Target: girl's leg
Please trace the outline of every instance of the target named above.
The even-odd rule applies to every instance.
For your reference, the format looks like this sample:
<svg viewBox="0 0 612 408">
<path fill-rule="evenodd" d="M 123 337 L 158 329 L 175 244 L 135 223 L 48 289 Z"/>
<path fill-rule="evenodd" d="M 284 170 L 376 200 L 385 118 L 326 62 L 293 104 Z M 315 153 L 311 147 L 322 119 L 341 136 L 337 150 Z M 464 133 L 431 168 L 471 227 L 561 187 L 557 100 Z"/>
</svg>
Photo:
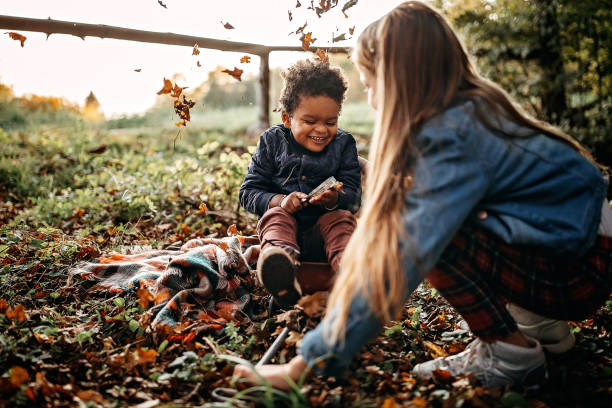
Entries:
<svg viewBox="0 0 612 408">
<path fill-rule="evenodd" d="M 355 217 L 350 211 L 344 210 L 335 210 L 322 215 L 315 226 L 319 228 L 323 240 L 327 258 L 334 272 L 338 273 L 341 258 L 345 248 L 356 226 L 356 221 Z"/>
</svg>

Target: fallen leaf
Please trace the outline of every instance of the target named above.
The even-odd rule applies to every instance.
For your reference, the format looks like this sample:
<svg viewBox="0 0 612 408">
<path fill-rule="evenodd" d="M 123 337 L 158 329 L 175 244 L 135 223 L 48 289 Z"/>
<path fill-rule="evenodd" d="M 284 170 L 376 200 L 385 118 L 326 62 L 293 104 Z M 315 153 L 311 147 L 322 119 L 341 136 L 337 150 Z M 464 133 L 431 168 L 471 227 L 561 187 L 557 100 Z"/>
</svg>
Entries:
<svg viewBox="0 0 612 408">
<path fill-rule="evenodd" d="M 4 298 L 0 298 L 0 313 L 4 313 L 8 308 L 8 304 L 7 302 Z"/>
<path fill-rule="evenodd" d="M 16 320 L 20 322 L 24 322 L 27 318 L 24 307 L 22 304 L 18 304 L 13 308 L 8 308 L 6 311 L 6 317 L 11 320 Z"/>
<path fill-rule="evenodd" d="M 307 32 L 309 33 L 304 34 L 302 38 L 301 39 L 302 43 L 302 47 L 306 52 L 310 48 L 310 44 L 314 43 L 316 40 L 316 38 L 312 38 L 312 32 Z"/>
<path fill-rule="evenodd" d="M 381 407 L 382 408 L 392 408 L 401 407 L 401 405 L 396 402 L 393 398 L 388 398 L 386 399 L 385 399 Z"/>
<path fill-rule="evenodd" d="M 77 397 L 80 399 L 84 402 L 94 402 L 98 404 L 101 404 L 104 400 L 102 395 L 96 391 L 94 390 L 81 390 L 77 392 Z"/>
<path fill-rule="evenodd" d="M 227 232 L 228 236 L 234 236 L 239 234 L 239 233 L 235 224 L 233 224 L 228 227 Z"/>
<path fill-rule="evenodd" d="M 225 69 L 220 72 L 222 72 L 226 73 L 233 77 L 239 81 L 241 81 L 241 76 L 244 71 L 235 67 L 234 68 L 231 72 L 229 69 Z"/>
<path fill-rule="evenodd" d="M 10 370 L 10 382 L 15 388 L 19 388 L 23 384 L 29 381 L 29 375 L 26 369 L 22 367 L 18 366 L 13 366 Z"/>
<path fill-rule="evenodd" d="M 449 371 L 440 369 L 436 369 L 432 371 L 433 378 L 437 381 L 437 382 L 446 384 L 451 382 L 453 380 L 453 376 Z"/>
<path fill-rule="evenodd" d="M 229 254 L 229 245 L 225 242 L 220 242 L 218 246 L 227 254 Z"/>
<path fill-rule="evenodd" d="M 8 32 L 9 37 L 14 40 L 20 41 L 21 47 L 24 47 L 24 42 L 25 42 L 27 38 L 24 36 L 18 33 L 14 32 Z"/>
<path fill-rule="evenodd" d="M 412 404 L 417 407 L 423 408 L 427 407 L 427 402 L 426 398 L 422 397 L 416 397 L 411 400 Z"/>
<path fill-rule="evenodd" d="M 423 345 L 426 350 L 428 351 L 432 358 L 444 357 L 448 356 L 448 353 L 441 347 L 431 342 L 427 341 L 423 341 Z"/>
<path fill-rule="evenodd" d="M 295 331 L 290 331 L 288 337 L 284 340 L 287 345 L 297 346 L 298 344 L 302 339 L 302 335 L 299 333 Z"/>
<path fill-rule="evenodd" d="M 240 63 L 250 63 L 250 61 L 251 57 L 246 55 L 244 56 L 240 59 Z"/>
<path fill-rule="evenodd" d="M 221 25 L 222 24 L 224 28 L 229 29 L 233 29 L 236 28 L 229 23 L 230 22 L 223 23 L 223 21 L 221 21 Z"/>
<path fill-rule="evenodd" d="M 328 296 L 327 292 L 320 291 L 313 294 L 304 296 L 298 301 L 298 305 L 304 309 L 304 313 L 311 317 L 317 317 L 323 314 L 325 309 Z"/>
<path fill-rule="evenodd" d="M 196 214 L 206 214 L 208 210 L 206 205 L 205 203 L 201 203 L 199 206 L 198 210 Z"/>
<path fill-rule="evenodd" d="M 192 55 L 199 55 L 200 53 L 199 49 L 198 48 L 198 44 L 196 44 L 198 43 L 194 44 L 193 48 Z"/>
<path fill-rule="evenodd" d="M 136 293 L 138 298 L 138 302 L 143 309 L 147 309 L 149 305 L 154 299 L 154 297 L 152 293 L 146 288 L 139 288 Z"/>
<path fill-rule="evenodd" d="M 145 350 L 141 348 L 138 348 L 135 353 L 135 358 L 134 363 L 137 365 L 145 365 L 149 363 L 153 363 L 156 361 L 156 357 L 157 353 L 155 349 L 151 349 Z"/>
<path fill-rule="evenodd" d="M 163 88 L 159 91 L 156 93 L 159 95 L 171 93 L 173 88 L 172 83 L 171 81 L 165 78 L 163 79 L 164 83 Z"/>
</svg>

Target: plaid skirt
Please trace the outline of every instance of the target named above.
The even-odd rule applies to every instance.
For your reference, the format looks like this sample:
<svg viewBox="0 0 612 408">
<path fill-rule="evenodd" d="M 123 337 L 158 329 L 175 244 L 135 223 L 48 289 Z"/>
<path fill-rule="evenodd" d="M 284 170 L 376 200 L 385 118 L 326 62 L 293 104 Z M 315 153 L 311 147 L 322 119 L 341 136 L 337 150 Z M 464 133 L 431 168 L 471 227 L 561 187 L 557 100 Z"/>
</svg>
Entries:
<svg viewBox="0 0 612 408">
<path fill-rule="evenodd" d="M 506 244 L 493 234 L 473 224 L 465 224 L 453 239 L 432 271 L 428 272 L 427 279 L 464 318 L 475 335 L 486 341 L 494 341 L 518 330 L 515 322 L 506 309 L 506 303 L 511 302 L 540 315 L 562 320 L 581 320 L 594 311 L 610 296 L 612 279 L 612 237 L 599 235 L 591 249 L 582 257 L 558 256 L 547 254 L 545 250 L 530 246 Z"/>
</svg>

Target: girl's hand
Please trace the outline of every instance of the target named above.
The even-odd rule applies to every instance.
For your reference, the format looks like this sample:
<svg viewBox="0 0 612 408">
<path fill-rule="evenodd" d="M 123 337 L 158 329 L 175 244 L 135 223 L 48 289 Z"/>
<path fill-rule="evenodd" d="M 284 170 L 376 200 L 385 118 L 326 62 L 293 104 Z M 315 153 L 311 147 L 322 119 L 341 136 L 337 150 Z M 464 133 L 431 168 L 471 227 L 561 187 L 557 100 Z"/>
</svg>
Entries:
<svg viewBox="0 0 612 408">
<path fill-rule="evenodd" d="M 307 194 L 300 192 L 292 192 L 292 193 L 284 197 L 279 206 L 289 213 L 293 214 L 302 209 L 306 204 L 301 202 L 303 198 L 307 198 Z"/>
<path fill-rule="evenodd" d="M 272 386 L 277 389 L 286 390 L 292 388 L 285 378 L 290 378 L 293 382 L 297 383 L 303 374 L 307 366 L 306 362 L 301 355 L 297 355 L 287 364 L 274 365 L 274 364 L 265 365 L 256 368 L 258 375 L 249 367 L 244 365 L 237 365 L 234 370 L 233 377 L 241 378 L 245 379 L 248 383 L 255 385 L 261 385 L 265 383 L 265 379 Z"/>
<path fill-rule="evenodd" d="M 334 190 L 335 189 L 331 189 L 326 191 L 311 198 L 309 201 L 309 204 L 320 205 L 330 208 L 334 207 L 338 201 L 338 191 Z"/>
</svg>

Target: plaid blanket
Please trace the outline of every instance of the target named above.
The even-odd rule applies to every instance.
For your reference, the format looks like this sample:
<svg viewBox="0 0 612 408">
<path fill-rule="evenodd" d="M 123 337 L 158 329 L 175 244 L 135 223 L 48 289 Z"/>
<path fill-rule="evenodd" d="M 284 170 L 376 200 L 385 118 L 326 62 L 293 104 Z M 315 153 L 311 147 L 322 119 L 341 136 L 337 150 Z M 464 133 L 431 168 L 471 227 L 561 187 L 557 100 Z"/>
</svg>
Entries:
<svg viewBox="0 0 612 408">
<path fill-rule="evenodd" d="M 235 236 L 219 239 L 200 239 L 190 240 L 177 250 L 159 250 L 130 255 L 114 254 L 86 263 L 75 266 L 71 272 L 84 278 L 96 280 L 100 285 L 112 292 L 123 291 L 136 293 L 140 304 L 146 309 L 152 304 L 148 312 L 154 316 L 150 327 L 154 329 L 159 325 L 175 326 L 180 323 L 193 322 L 200 322 L 200 332 L 204 327 L 219 331 L 229 320 L 235 320 L 237 313 L 243 310 L 250 300 L 250 295 L 241 285 L 241 281 L 249 277 L 250 269 L 242 249 L 250 244 L 249 237 Z"/>
</svg>

